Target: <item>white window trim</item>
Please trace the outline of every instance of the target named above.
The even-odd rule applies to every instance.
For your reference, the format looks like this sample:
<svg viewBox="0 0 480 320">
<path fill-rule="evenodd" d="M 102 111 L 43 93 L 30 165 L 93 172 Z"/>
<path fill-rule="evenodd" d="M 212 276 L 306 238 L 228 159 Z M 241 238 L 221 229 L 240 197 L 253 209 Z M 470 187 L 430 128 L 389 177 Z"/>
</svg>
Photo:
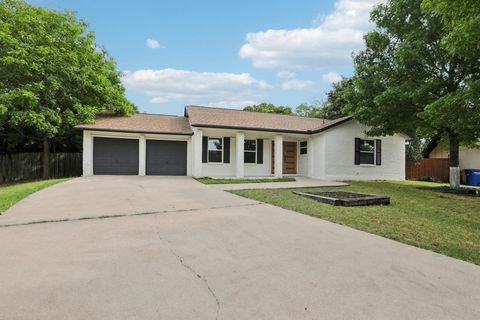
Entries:
<svg viewBox="0 0 480 320">
<path fill-rule="evenodd" d="M 216 137 L 208 137 L 207 150 L 207 162 L 208 164 L 212 164 L 219 165 L 224 164 L 224 140 L 222 136 L 222 138 Z M 222 147 L 221 150 L 210 150 L 209 147 L 209 142 L 211 139 L 214 140 L 220 140 L 221 142 Z M 211 162 L 210 159 L 210 151 L 221 151 L 221 161 L 219 162 Z"/>
<path fill-rule="evenodd" d="M 246 152 L 255 153 L 255 161 L 253 163 L 249 163 L 245 162 L 245 155 L 244 158 L 244 164 L 247 165 L 256 165 L 257 163 L 257 153 L 258 149 L 257 140 L 255 139 L 244 139 L 244 155 L 245 153 Z M 255 150 L 245 150 L 245 143 L 248 141 L 255 141 Z"/>
<path fill-rule="evenodd" d="M 376 165 L 376 156 L 377 152 L 376 147 L 376 140 L 374 139 L 366 139 L 360 138 L 362 143 L 365 141 L 371 141 L 373 142 L 373 146 L 374 148 L 372 152 L 368 151 L 363 151 L 360 149 L 359 153 L 373 153 L 373 162 L 372 164 L 368 163 L 361 163 L 361 156 L 360 159 L 360 164 L 358 165 L 365 167 L 375 167 Z"/>
</svg>

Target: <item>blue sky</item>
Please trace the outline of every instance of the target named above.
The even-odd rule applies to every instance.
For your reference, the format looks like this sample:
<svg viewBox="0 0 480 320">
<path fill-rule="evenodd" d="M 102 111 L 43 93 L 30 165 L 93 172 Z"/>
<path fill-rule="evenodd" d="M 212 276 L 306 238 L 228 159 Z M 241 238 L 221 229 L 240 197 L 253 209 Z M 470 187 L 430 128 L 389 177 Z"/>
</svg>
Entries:
<svg viewBox="0 0 480 320">
<path fill-rule="evenodd" d="M 32 0 L 31 3 L 60 10 L 69 9 L 77 12 L 78 16 L 86 20 L 95 32 L 99 44 L 105 47 L 115 59 L 120 70 L 125 72 L 124 83 L 127 89 L 127 96 L 143 112 L 169 114 L 182 114 L 184 105 L 193 104 L 239 108 L 252 103 L 267 102 L 294 107 L 303 102 L 322 100 L 333 82 L 352 73 L 351 53 L 363 47 L 362 35 L 372 27 L 367 16 L 373 5 L 382 0 L 274 1 L 225 1 L 203 0 L 150 1 Z"/>
</svg>

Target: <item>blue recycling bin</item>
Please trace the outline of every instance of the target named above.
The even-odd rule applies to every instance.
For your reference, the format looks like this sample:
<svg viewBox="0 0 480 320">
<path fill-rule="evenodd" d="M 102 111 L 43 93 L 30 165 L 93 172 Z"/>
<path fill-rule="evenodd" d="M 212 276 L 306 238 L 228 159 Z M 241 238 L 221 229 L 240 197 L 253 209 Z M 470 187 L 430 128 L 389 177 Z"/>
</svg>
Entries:
<svg viewBox="0 0 480 320">
<path fill-rule="evenodd" d="M 480 186 L 480 169 L 467 169 L 466 171 L 465 169 L 466 183 L 467 185 L 474 186 Z"/>
</svg>

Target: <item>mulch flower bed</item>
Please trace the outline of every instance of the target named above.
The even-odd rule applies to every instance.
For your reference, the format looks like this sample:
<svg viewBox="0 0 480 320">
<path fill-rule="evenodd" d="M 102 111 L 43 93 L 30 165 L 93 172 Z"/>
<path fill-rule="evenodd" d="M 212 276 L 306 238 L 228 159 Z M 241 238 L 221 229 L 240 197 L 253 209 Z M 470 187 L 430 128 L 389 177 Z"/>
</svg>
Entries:
<svg viewBox="0 0 480 320">
<path fill-rule="evenodd" d="M 294 192 L 295 194 L 315 200 L 324 203 L 336 206 L 357 206 L 380 205 L 386 205 L 390 204 L 390 199 L 389 197 L 374 195 L 358 193 L 351 192 L 345 191 L 333 191 L 329 192 Z"/>
</svg>

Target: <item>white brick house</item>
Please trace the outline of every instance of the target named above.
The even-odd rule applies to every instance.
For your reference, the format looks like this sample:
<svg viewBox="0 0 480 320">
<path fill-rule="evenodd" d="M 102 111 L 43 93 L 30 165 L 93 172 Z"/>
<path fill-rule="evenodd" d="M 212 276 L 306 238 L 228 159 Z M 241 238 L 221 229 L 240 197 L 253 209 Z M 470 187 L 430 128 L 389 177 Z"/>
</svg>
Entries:
<svg viewBox="0 0 480 320">
<path fill-rule="evenodd" d="M 83 174 L 185 175 L 197 177 L 262 177 L 290 175 L 332 180 L 337 179 L 369 180 L 376 179 L 405 180 L 405 142 L 408 137 L 400 134 L 383 137 L 366 137 L 365 132 L 366 128 L 351 117 L 332 120 L 285 115 L 261 113 L 218 108 L 187 106 L 183 117 L 161 115 L 139 114 L 129 117 L 101 116 L 92 124 L 80 125 L 76 128 L 83 130 Z"/>
</svg>

